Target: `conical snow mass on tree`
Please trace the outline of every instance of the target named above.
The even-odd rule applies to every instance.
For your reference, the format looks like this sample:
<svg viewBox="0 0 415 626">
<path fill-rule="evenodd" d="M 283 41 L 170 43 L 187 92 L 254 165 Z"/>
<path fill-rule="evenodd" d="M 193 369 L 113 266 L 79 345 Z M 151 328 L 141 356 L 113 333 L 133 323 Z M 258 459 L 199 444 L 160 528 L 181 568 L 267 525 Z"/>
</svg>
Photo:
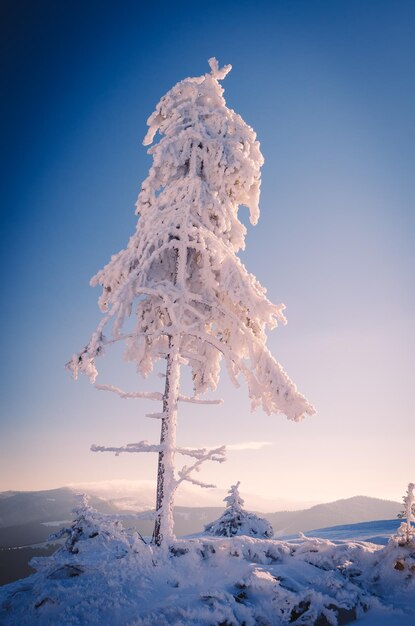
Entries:
<svg viewBox="0 0 415 626">
<path fill-rule="evenodd" d="M 227 108 L 220 83 L 232 66 L 219 69 L 216 59 L 210 59 L 211 72 L 200 77 L 185 79 L 177 84 L 162 98 L 148 121 L 149 129 L 143 144 L 150 145 L 158 132 L 160 139 L 148 150 L 153 158 L 153 164 L 139 194 L 136 213 L 139 217 L 136 232 L 130 239 L 126 249 L 113 256 L 111 260 L 91 281 L 91 285 L 101 285 L 103 290 L 99 303 L 104 316 L 84 350 L 73 357 L 69 365 L 76 379 L 79 370 L 95 381 L 97 374 L 95 359 L 104 353 L 106 346 L 117 341 L 125 341 L 125 359 L 135 363 L 139 373 L 146 377 L 159 359 L 167 360 L 165 393 L 127 393 L 110 386 L 103 387 L 126 397 L 144 397 L 163 401 L 162 413 L 156 414 L 162 421 L 160 446 L 151 446 L 145 441 L 118 449 L 95 446 L 94 450 L 110 450 L 118 452 L 157 451 L 159 455 L 157 509 L 161 518 L 170 520 L 163 530 L 169 535 L 172 521 L 172 497 L 179 481 L 188 480 L 201 484 L 189 476 L 192 469 L 206 459 L 223 460 L 223 450 L 181 452 L 197 459 L 193 467 L 184 468 L 178 480 L 174 477 L 174 464 L 177 403 L 181 400 L 193 400 L 179 395 L 180 367 L 185 364 L 191 368 L 195 396 L 193 401 L 199 401 L 198 395 L 217 388 L 222 358 L 233 384 L 238 385 L 238 377 L 241 373 L 247 381 L 252 408 L 262 407 L 266 413 L 284 413 L 289 419 L 298 421 L 314 410 L 270 353 L 266 345 L 266 330 L 286 321 L 283 314 L 284 305 L 273 305 L 266 297 L 266 291 L 240 261 L 236 253 L 244 247 L 246 228 L 238 219 L 239 205 L 249 207 L 251 224 L 256 224 L 259 214 L 260 169 L 263 159 L 255 133 L 235 112 Z M 136 326 L 132 332 L 124 332 L 125 323 L 134 314 Z M 105 327 L 111 328 L 111 338 L 104 335 Z"/>
<path fill-rule="evenodd" d="M 415 483 L 410 483 L 409 482 L 406 495 L 402 497 L 405 508 L 398 514 L 398 518 L 407 520 L 402 522 L 398 530 L 398 537 L 405 543 L 410 543 L 415 537 L 415 528 L 412 524 L 415 520 L 415 496 L 414 491 L 415 487 Z"/>
<path fill-rule="evenodd" d="M 240 481 L 236 485 L 232 485 L 229 491 L 229 495 L 224 498 L 226 505 L 226 509 L 219 519 L 205 526 L 205 531 L 212 535 L 230 537 L 238 535 L 246 535 L 259 538 L 271 538 L 273 535 L 273 529 L 270 523 L 265 519 L 261 518 L 255 514 L 247 511 L 243 509 L 244 502 L 239 493 L 239 489 Z"/>
</svg>

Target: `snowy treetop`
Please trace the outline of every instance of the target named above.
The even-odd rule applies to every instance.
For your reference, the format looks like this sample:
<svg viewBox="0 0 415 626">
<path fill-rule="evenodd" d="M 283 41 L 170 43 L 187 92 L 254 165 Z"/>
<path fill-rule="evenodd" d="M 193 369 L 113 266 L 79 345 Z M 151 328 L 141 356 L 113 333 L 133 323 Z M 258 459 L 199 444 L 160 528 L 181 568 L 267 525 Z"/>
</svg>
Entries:
<svg viewBox="0 0 415 626">
<path fill-rule="evenodd" d="M 226 506 L 236 509 L 242 509 L 244 502 L 242 498 L 239 493 L 239 488 L 240 482 L 239 480 L 236 484 L 231 486 L 227 496 L 224 499 Z"/>
<path fill-rule="evenodd" d="M 264 162 L 254 130 L 244 122 L 240 116 L 226 106 L 222 88 L 217 77 L 219 70 L 213 70 L 212 74 L 207 74 L 202 77 L 185 79 L 173 87 L 160 101 L 148 121 L 149 130 L 144 140 L 144 145 L 151 145 L 157 132 L 164 138 L 148 152 L 153 155 L 154 163 L 148 179 L 143 185 L 137 205 L 137 212 L 142 214 L 145 209 L 154 205 L 154 191 L 167 186 L 175 180 L 181 179 L 184 173 L 197 174 L 193 182 L 198 182 L 209 194 L 209 204 L 213 203 L 207 216 L 207 226 L 222 237 L 227 235 L 236 251 L 244 246 L 245 229 L 237 218 L 238 206 L 242 204 L 249 208 L 251 224 L 256 224 L 259 217 L 259 191 L 260 167 Z M 215 207 L 219 202 L 220 206 L 216 216 Z M 217 61 L 212 59 L 211 63 L 217 68 Z"/>
</svg>

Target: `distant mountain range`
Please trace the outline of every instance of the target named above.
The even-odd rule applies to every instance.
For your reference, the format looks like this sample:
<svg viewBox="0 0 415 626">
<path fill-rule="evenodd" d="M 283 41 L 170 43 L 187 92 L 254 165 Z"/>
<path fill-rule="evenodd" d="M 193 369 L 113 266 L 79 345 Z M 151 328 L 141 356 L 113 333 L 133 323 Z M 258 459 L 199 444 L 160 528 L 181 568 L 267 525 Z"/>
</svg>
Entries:
<svg viewBox="0 0 415 626">
<path fill-rule="evenodd" d="M 62 488 L 43 491 L 21 492 L 10 491 L 0 493 L 0 528 L 38 522 L 40 523 L 72 519 L 72 509 L 75 507 L 77 500 L 75 492 L 71 488 L 64 487 Z M 91 495 L 90 500 L 91 505 L 106 513 L 119 512 L 117 507 L 102 499 Z"/>
<path fill-rule="evenodd" d="M 342 524 L 351 524 L 374 520 L 395 518 L 402 507 L 401 503 L 362 496 L 357 496 L 329 503 L 316 505 L 304 510 L 286 511 L 264 514 L 272 524 L 276 535 L 284 535 Z M 72 509 L 76 506 L 77 500 L 75 491 L 67 487 L 52 490 L 31 492 L 0 492 L 0 546 L 4 546 L 4 531 L 14 528 L 15 534 L 19 534 L 18 528 L 30 525 L 41 525 L 47 530 L 53 522 L 59 528 L 58 522 L 70 521 L 73 517 Z M 216 518 L 223 511 L 221 507 L 182 507 L 175 507 L 175 530 L 177 535 L 193 534 L 203 530 L 204 525 Z M 130 502 L 122 498 L 110 500 L 91 495 L 89 503 L 101 513 L 118 513 L 131 514 L 132 510 Z M 151 523 L 141 522 L 142 531 L 147 534 L 147 526 L 151 529 Z"/>
<path fill-rule="evenodd" d="M 342 499 L 329 503 L 316 505 L 308 509 L 297 511 L 284 511 L 265 515 L 272 524 L 276 536 L 298 533 L 320 528 L 348 524 L 352 524 L 377 520 L 394 519 L 402 509 L 402 503 L 363 496 L 356 496 L 346 499 Z"/>
<path fill-rule="evenodd" d="M 32 572 L 27 562 L 34 556 L 50 554 L 56 547 L 43 545 L 49 535 L 70 522 L 73 518 L 73 508 L 78 504 L 75 490 L 65 487 L 46 491 L 28 492 L 9 491 L 0 493 L 0 585 L 25 576 Z M 304 510 L 286 511 L 262 514 L 272 523 L 276 537 L 340 525 L 353 524 L 378 520 L 396 519 L 397 514 L 402 508 L 401 503 L 362 496 L 357 496 L 325 504 L 320 504 Z M 202 531 L 207 523 L 218 518 L 223 511 L 223 507 L 191 507 L 177 506 L 174 511 L 175 523 L 175 531 L 177 536 L 194 534 Z M 108 500 L 91 494 L 89 503 L 101 513 L 132 515 L 131 499 L 119 498 Z M 137 521 L 131 517 L 124 523 L 130 527 L 135 527 L 144 537 L 152 534 L 152 521 Z"/>
</svg>

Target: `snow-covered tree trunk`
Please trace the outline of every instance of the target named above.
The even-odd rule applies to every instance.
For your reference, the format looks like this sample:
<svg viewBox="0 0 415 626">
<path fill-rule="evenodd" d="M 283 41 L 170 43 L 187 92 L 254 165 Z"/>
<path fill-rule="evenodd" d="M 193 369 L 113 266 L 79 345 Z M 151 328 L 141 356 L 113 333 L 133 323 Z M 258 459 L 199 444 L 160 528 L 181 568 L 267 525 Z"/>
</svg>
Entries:
<svg viewBox="0 0 415 626">
<path fill-rule="evenodd" d="M 177 407 L 179 394 L 180 376 L 180 367 L 179 338 L 169 338 L 169 353 L 167 360 L 165 385 L 160 442 L 161 449 L 158 456 L 156 507 L 156 515 L 153 540 L 156 545 L 161 545 L 163 540 L 172 538 L 173 520 L 173 502 L 175 490 L 177 485 L 174 474 L 175 462 L 177 415 Z"/>
</svg>

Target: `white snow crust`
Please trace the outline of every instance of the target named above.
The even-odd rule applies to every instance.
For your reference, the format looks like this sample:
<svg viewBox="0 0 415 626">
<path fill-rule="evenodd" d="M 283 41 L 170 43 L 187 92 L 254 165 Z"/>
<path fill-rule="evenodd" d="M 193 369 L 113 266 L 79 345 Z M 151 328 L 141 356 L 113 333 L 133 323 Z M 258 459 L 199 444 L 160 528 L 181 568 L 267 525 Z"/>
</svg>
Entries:
<svg viewBox="0 0 415 626">
<path fill-rule="evenodd" d="M 362 541 L 334 541 L 303 536 L 287 541 L 254 538 L 246 536 L 218 537 L 204 535 L 176 540 L 167 551 L 146 542 L 134 531 L 124 530 L 117 520 L 97 514 L 84 500 L 76 512 L 76 519 L 63 535 L 67 536 L 66 542 L 54 555 L 32 560 L 37 573 L 25 579 L 0 588 L 0 623 L 12 626 L 55 626 L 104 624 L 138 626 L 209 626 L 223 624 L 234 625 L 338 625 L 357 620 L 368 626 L 410 626 L 415 620 L 415 544 L 393 536 L 385 547 Z"/>
</svg>

